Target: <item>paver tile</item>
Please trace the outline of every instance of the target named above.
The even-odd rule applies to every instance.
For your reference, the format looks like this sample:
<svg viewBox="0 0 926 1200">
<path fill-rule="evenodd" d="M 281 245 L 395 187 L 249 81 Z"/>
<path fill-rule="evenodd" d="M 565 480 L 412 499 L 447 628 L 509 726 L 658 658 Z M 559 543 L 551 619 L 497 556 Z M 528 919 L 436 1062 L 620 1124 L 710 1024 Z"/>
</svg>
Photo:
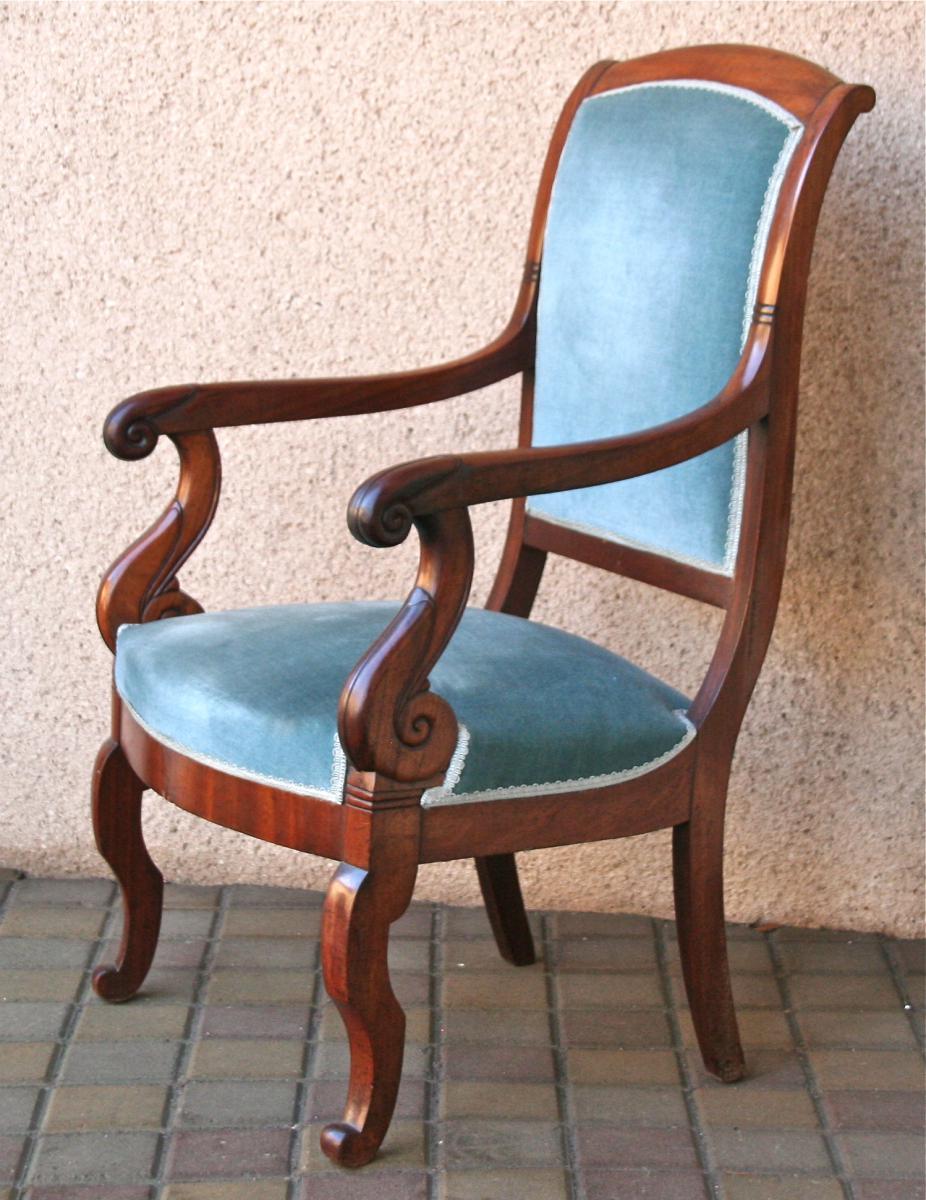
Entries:
<svg viewBox="0 0 926 1200">
<path fill-rule="evenodd" d="M 97 1002 L 90 1003 L 81 1014 L 73 1038 L 78 1042 L 176 1040 L 183 1036 L 190 1013 L 188 1006 L 134 1001 L 130 1004 L 120 1005 Z"/>
<path fill-rule="evenodd" d="M 553 1054 L 550 1048 L 530 1046 L 521 1047 L 481 1046 L 472 1042 L 445 1046 L 444 1053 L 445 1076 L 449 1079 L 478 1080 L 501 1080 L 511 1082 L 535 1082 L 552 1081 L 555 1075 Z"/>
<path fill-rule="evenodd" d="M 587 936 L 557 943 L 555 962 L 560 971 L 575 971 L 584 972 L 596 970 L 618 973 L 629 971 L 656 970 L 657 965 L 655 945 L 652 940 L 640 937 L 600 938 Z"/>
<path fill-rule="evenodd" d="M 83 972 L 79 968 L 61 969 L 29 968 L 6 968 L 0 971 L 0 1002 L 11 1001 L 34 1001 L 65 1002 L 73 1000 L 83 979 Z"/>
<path fill-rule="evenodd" d="M 0 1087 L 0 1133 L 23 1133 L 29 1130 L 36 1103 L 40 1093 L 40 1087 L 33 1085 L 20 1085 Z"/>
<path fill-rule="evenodd" d="M 68 1004 L 53 1002 L 19 1002 L 12 1001 L 0 1004 L 0 1041 L 50 1041 L 56 1038 L 70 1009 Z"/>
<path fill-rule="evenodd" d="M 926 970 L 926 939 L 897 939 L 892 941 L 892 945 L 905 971 L 912 975 L 923 975 Z"/>
<path fill-rule="evenodd" d="M 787 971 L 794 973 L 824 973 L 832 974 L 855 973 L 882 973 L 885 968 L 885 961 L 878 942 L 862 940 L 842 943 L 822 942 L 784 942 L 779 949 L 783 965 Z"/>
<path fill-rule="evenodd" d="M 654 1170 L 649 1168 L 616 1170 L 592 1168 L 583 1172 L 587 1200 L 705 1200 L 708 1195 L 704 1181 L 700 1173 L 693 1170 L 682 1171 Z"/>
<path fill-rule="evenodd" d="M 299 1200 L 426 1200 L 428 1192 L 427 1175 L 422 1171 L 393 1169 L 376 1171 L 366 1168 L 364 1172 L 310 1175 L 303 1179 Z"/>
<path fill-rule="evenodd" d="M 220 888 L 215 886 L 192 885 L 176 883 L 167 883 L 164 890 L 164 910 L 195 908 L 213 908 L 218 905 L 220 897 Z"/>
<path fill-rule="evenodd" d="M 530 1166 L 552 1166 L 561 1162 L 561 1141 L 558 1128 L 553 1122 L 508 1120 L 485 1120 L 467 1118 L 444 1121 L 441 1126 L 441 1162 L 445 1170 Z"/>
<path fill-rule="evenodd" d="M 713 1127 L 737 1127 L 745 1129 L 785 1130 L 794 1129 L 818 1129 L 819 1123 L 813 1103 L 806 1091 L 794 1089 L 743 1090 L 737 1086 L 717 1089 L 698 1089 L 695 1096 L 704 1124 Z"/>
<path fill-rule="evenodd" d="M 547 1007 L 546 983 L 542 971 L 531 968 L 524 968 L 509 973 L 479 972 L 468 973 L 460 972 L 445 975 L 443 981 L 443 1004 L 449 1008 L 461 1007 L 494 1009 L 503 995 L 507 1006 L 511 1008 L 543 1009 Z"/>
<path fill-rule="evenodd" d="M 275 1179 L 248 1180 L 244 1182 L 235 1182 L 224 1180 L 220 1183 L 199 1182 L 173 1183 L 168 1186 L 163 1194 L 163 1200 L 286 1200 L 288 1192 L 288 1182 L 285 1178 Z"/>
<path fill-rule="evenodd" d="M 921 1091 L 923 1084 L 922 1064 L 916 1055 L 894 1050 L 811 1050 L 810 1060 L 823 1089 L 839 1089 L 862 1090 L 872 1089 Z"/>
<path fill-rule="evenodd" d="M 439 1200 L 492 1200 L 503 1197 L 520 1198 L 527 1200 L 568 1200 L 569 1195 L 563 1170 L 553 1169 L 515 1169 L 493 1170 L 455 1170 L 447 1172 L 441 1180 L 438 1195 Z"/>
<path fill-rule="evenodd" d="M 580 973 L 563 975 L 557 980 L 561 1007 L 582 1009 L 589 1008 L 662 1008 L 664 1004 L 661 986 L 656 972 L 629 973 L 619 975 Z"/>
<path fill-rule="evenodd" d="M 309 1002 L 313 983 L 309 970 L 288 969 L 262 970 L 228 968 L 217 970 L 211 975 L 206 992 L 206 1002 L 211 1005 L 256 1005 L 273 1004 L 296 1005 Z"/>
<path fill-rule="evenodd" d="M 730 1173 L 722 1176 L 722 1193 L 725 1200 L 845 1200 L 842 1186 L 836 1178 L 801 1176 L 748 1174 Z"/>
<path fill-rule="evenodd" d="M 856 1011 L 805 1011 L 800 1014 L 799 1023 L 804 1038 L 809 1047 L 875 1047 L 916 1049 L 916 1041 L 905 1013 L 899 1008 L 895 1011 L 867 1012 L 863 1015 Z"/>
<path fill-rule="evenodd" d="M 559 1113 L 557 1092 L 553 1083 L 539 1084 L 500 1083 L 485 1081 L 447 1080 L 442 1090 L 440 1117 L 447 1119 L 479 1117 L 483 1118 L 558 1121 Z"/>
<path fill-rule="evenodd" d="M 914 1090 L 896 1091 L 829 1090 L 824 1096 L 830 1123 L 836 1129 L 876 1130 L 922 1132 L 924 1127 L 924 1105 L 922 1093 Z"/>
<path fill-rule="evenodd" d="M 189 1070 L 190 1078 L 205 1079 L 258 1079 L 295 1078 L 301 1074 L 304 1054 L 304 1044 L 298 1040 L 242 1039 L 215 1038 L 196 1044 Z"/>
<path fill-rule="evenodd" d="M 40 1082 L 44 1080 L 56 1048 L 54 1043 L 37 1043 L 5 1043 L 0 1051 L 0 1084 L 6 1085 L 19 1083 Z"/>
<path fill-rule="evenodd" d="M 316 939 L 320 933 L 321 913 L 319 909 L 303 907 L 294 909 L 244 908 L 231 909 L 226 912 L 221 931 L 222 938 L 233 937 L 260 938 L 264 940 Z"/>
<path fill-rule="evenodd" d="M 880 1010 L 897 1010 L 900 1006 L 898 994 L 891 978 L 885 973 L 881 975 L 869 974 L 840 975 L 837 982 L 828 974 L 807 974 L 791 976 L 789 987 L 794 1005 L 799 1009 Z"/>
<path fill-rule="evenodd" d="M 567 1055 L 567 1069 L 571 1081 L 576 1084 L 634 1084 L 677 1085 L 679 1081 L 678 1069 L 674 1052 L 667 1050 L 570 1049 Z"/>
<path fill-rule="evenodd" d="M 151 1174 L 159 1135 L 151 1132 L 88 1132 L 48 1135 L 39 1139 L 32 1176 L 33 1184 L 55 1185 L 74 1184 L 136 1184 Z"/>
<path fill-rule="evenodd" d="M 553 915 L 554 929 L 557 940 L 567 940 L 583 936 L 599 938 L 622 938 L 632 936 L 653 939 L 653 923 L 649 917 L 630 914 L 562 912 Z"/>
<path fill-rule="evenodd" d="M 185 1086 L 177 1127 L 185 1129 L 279 1127 L 293 1123 L 297 1090 L 297 1080 L 283 1081 L 250 1080 L 242 1081 L 224 1079 L 211 1081 L 193 1080 Z"/>
<path fill-rule="evenodd" d="M 28 938 L 70 938 L 91 941 L 99 935 L 107 915 L 105 909 L 23 906 L 9 909 L 0 923 L 0 935 L 5 937 Z"/>
<path fill-rule="evenodd" d="M 168 1095 L 167 1087 L 154 1085 L 98 1086 L 61 1086 L 54 1090 L 44 1124 L 44 1132 L 52 1134 L 91 1131 L 152 1130 L 161 1129 Z"/>
<path fill-rule="evenodd" d="M 926 1195 L 926 1185 L 919 1181 L 906 1180 L 902 1181 L 881 1180 L 877 1181 L 855 1180 L 854 1185 L 854 1194 L 857 1200 L 923 1200 Z"/>
<path fill-rule="evenodd" d="M 679 1088 L 628 1085 L 602 1086 L 575 1085 L 572 1090 L 574 1109 L 577 1121 L 581 1124 L 598 1121 L 606 1121 L 622 1127 L 640 1125 L 649 1127 L 672 1126 L 687 1127 L 688 1115 L 683 1095 Z"/>
<path fill-rule="evenodd" d="M 710 1139 L 716 1161 L 721 1168 L 732 1171 L 813 1172 L 824 1175 L 829 1173 L 831 1165 L 825 1142 L 819 1133 L 806 1130 L 715 1127 L 711 1130 Z"/>
<path fill-rule="evenodd" d="M 204 1007 L 200 1032 L 202 1038 L 295 1040 L 302 1040 L 307 1036 L 310 1022 L 309 1005 L 305 1002 L 299 1005 L 234 1005 L 226 1006 L 208 1005 Z"/>
<path fill-rule="evenodd" d="M 21 1136 L 0 1136 L 0 1183 L 12 1182 L 25 1145 L 25 1138 Z"/>
<path fill-rule="evenodd" d="M 313 907 L 320 908 L 324 900 L 323 893 L 304 889 L 245 884 L 235 884 L 227 886 L 226 891 L 230 907 L 235 908 L 269 907 L 278 908 Z"/>
<path fill-rule="evenodd" d="M 156 1041 L 84 1042 L 71 1044 L 65 1054 L 60 1079 L 63 1084 L 111 1084 L 167 1082 L 171 1079 L 180 1048 L 176 1042 L 167 1039 Z"/>
<path fill-rule="evenodd" d="M 306 989 L 310 988 L 310 975 L 317 960 L 317 947 L 314 940 L 297 938 L 236 937 L 227 936 L 221 939 L 214 960 L 214 968 L 247 967 L 269 970 L 278 968 L 303 969 L 306 974 Z"/>
<path fill-rule="evenodd" d="M 202 1131 L 182 1130 L 172 1135 L 168 1153 L 167 1176 L 172 1181 L 206 1181 L 223 1177 L 232 1180 L 248 1177 L 284 1176 L 288 1173 L 291 1130 L 287 1128 L 250 1130 L 232 1129 Z"/>
<path fill-rule="evenodd" d="M 101 879 L 58 879 L 31 877 L 20 879 L 15 885 L 12 898 L 15 905 L 54 905 L 69 908 L 76 906 L 106 907 L 115 895 L 116 887 L 112 881 Z"/>
<path fill-rule="evenodd" d="M 642 1127 L 628 1128 L 612 1125 L 589 1125 L 579 1129 L 576 1136 L 579 1159 L 583 1166 L 670 1168 L 674 1167 L 697 1168 L 698 1164 L 694 1145 L 688 1128 L 650 1128 Z"/>
<path fill-rule="evenodd" d="M 441 1015 L 441 1026 L 442 1036 L 446 1043 L 475 1042 L 481 1044 L 526 1045 L 548 1045 L 551 1041 L 549 1014 L 545 1010 L 459 1009 L 445 1009 Z"/>
<path fill-rule="evenodd" d="M 853 1132 L 838 1132 L 836 1139 L 849 1170 L 858 1178 L 881 1179 L 901 1179 L 922 1180 L 924 1168 L 924 1140 L 922 1134 L 883 1132 Z"/>
<path fill-rule="evenodd" d="M 630 1049 L 653 1048 L 663 1048 L 671 1045 L 671 1031 L 666 1013 L 655 1010 L 627 1010 L 620 1008 L 612 1010 L 567 1010 L 562 1014 L 561 1025 L 564 1041 L 575 1046 L 598 1046 Z"/>
<path fill-rule="evenodd" d="M 0 942 L 0 972 L 9 968 L 61 968 L 72 967 L 83 968 L 89 960 L 91 948 L 89 944 L 76 939 L 9 937 L 1 937 Z"/>
</svg>

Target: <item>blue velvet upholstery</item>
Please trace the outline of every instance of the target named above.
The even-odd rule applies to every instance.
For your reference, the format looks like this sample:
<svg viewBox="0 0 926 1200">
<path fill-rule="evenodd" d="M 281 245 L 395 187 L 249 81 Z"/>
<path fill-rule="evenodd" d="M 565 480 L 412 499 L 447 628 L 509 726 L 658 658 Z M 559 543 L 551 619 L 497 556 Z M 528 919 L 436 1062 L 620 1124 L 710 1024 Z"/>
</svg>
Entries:
<svg viewBox="0 0 926 1200">
<path fill-rule="evenodd" d="M 675 418 L 709 401 L 727 382 L 739 358 L 749 326 L 770 222 L 782 176 L 802 128 L 790 114 L 751 92 L 698 80 L 638 85 L 589 98 L 581 104 L 565 146 L 554 187 L 544 245 L 538 314 L 534 441 L 538 445 L 576 442 L 633 432 Z M 536 515 L 725 574 L 732 573 L 739 531 L 745 435 L 690 462 L 636 479 L 589 489 L 530 498 L 528 508 Z"/>
<path fill-rule="evenodd" d="M 336 731 L 337 697 L 353 666 L 395 614 L 396 606 L 379 602 L 270 607 L 188 616 L 120 629 L 115 672 L 116 688 L 142 725 L 157 739 L 227 772 L 340 801 L 344 766 Z M 642 773 L 682 749 L 694 733 L 684 714 L 689 702 L 679 693 L 619 657 L 579 637 L 516 617 L 470 608 L 431 677 L 433 689 L 451 703 L 463 730 L 445 785 L 426 794 L 425 803 L 448 803 L 594 787 Z"/>
</svg>

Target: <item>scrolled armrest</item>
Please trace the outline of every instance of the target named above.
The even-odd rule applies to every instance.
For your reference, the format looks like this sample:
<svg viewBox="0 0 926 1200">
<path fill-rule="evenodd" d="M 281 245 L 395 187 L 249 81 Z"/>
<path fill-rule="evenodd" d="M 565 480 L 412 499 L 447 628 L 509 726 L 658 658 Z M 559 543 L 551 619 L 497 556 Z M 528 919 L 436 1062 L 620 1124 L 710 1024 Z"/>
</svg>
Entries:
<svg viewBox="0 0 926 1200">
<path fill-rule="evenodd" d="M 160 435 L 209 430 L 215 428 L 377 412 L 426 404 L 476 390 L 521 371 L 528 362 L 532 333 L 524 319 L 513 320 L 503 333 L 480 351 L 452 362 L 402 373 L 339 378 L 187 384 L 141 392 L 123 401 L 108 415 L 104 428 L 104 442 L 116 457 L 131 460 L 143 459 L 153 451 Z"/>
</svg>

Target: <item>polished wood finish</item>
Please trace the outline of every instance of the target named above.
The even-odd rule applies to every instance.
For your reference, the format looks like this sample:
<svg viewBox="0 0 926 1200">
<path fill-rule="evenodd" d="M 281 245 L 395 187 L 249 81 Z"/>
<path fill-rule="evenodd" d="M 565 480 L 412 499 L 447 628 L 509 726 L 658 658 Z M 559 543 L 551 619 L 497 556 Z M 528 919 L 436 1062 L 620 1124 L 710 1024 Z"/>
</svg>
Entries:
<svg viewBox="0 0 926 1200">
<path fill-rule="evenodd" d="M 99 965 L 93 973 L 93 986 L 101 997 L 110 1001 L 125 1001 L 134 995 L 146 977 L 155 953 L 160 929 L 163 900 L 163 877 L 149 856 L 144 841 L 141 822 L 141 805 L 144 785 L 129 765 L 121 747 L 115 739 L 108 739 L 99 751 L 93 773 L 93 824 L 98 850 L 111 868 L 121 888 L 123 903 L 123 931 L 116 963 Z"/>
<path fill-rule="evenodd" d="M 850 86 L 802 59 L 749 46 L 693 47 L 591 68 L 574 89 L 555 128 L 540 179 L 520 291 L 507 329 L 483 350 L 458 361 L 418 371 L 356 379 L 187 385 L 137 394 L 113 410 L 104 437 L 114 455 L 133 460 L 150 454 L 162 433 L 173 439 L 181 459 L 176 497 L 159 520 L 117 560 L 104 579 L 98 602 L 99 629 L 112 649 L 120 624 L 200 611 L 180 589 L 176 574 L 206 533 L 218 499 L 220 474 L 214 427 L 370 412 L 435 402 L 522 373 L 522 404 L 517 448 L 440 456 L 381 471 L 357 489 L 348 513 L 351 531 L 369 546 L 394 547 L 415 528 L 421 548 L 417 576 L 401 611 L 359 661 L 342 691 L 337 723 L 349 766 L 342 804 L 236 778 L 160 744 L 116 699 L 112 735 L 102 749 L 93 779 L 97 841 L 123 887 L 127 920 L 118 964 L 98 970 L 94 986 L 107 999 L 127 999 L 141 984 L 155 948 L 162 880 L 144 848 L 140 820 L 141 788 L 149 786 L 189 812 L 268 841 L 332 858 L 338 863 L 325 902 L 322 939 L 324 979 L 349 1029 L 351 1072 L 344 1118 L 323 1130 L 322 1147 L 336 1163 L 356 1167 L 372 1159 L 389 1125 L 401 1070 L 404 1017 L 388 981 L 388 930 L 409 904 L 419 863 L 473 856 L 499 950 L 514 964 L 535 958 L 514 859 L 516 851 L 619 837 L 671 826 L 680 953 L 695 1031 L 707 1069 L 728 1083 L 742 1076 L 744 1064 L 730 987 L 723 919 L 723 830 L 727 783 L 739 729 L 771 636 L 784 568 L 790 505 L 802 326 L 812 244 L 822 198 L 837 153 L 855 118 L 875 103 L 870 88 Z M 699 77 L 753 90 L 791 111 L 806 127 L 782 183 L 762 272 L 753 324 L 737 370 L 720 394 L 697 411 L 657 428 L 591 443 L 539 448 L 531 446 L 536 302 L 548 205 L 560 155 L 578 105 L 590 94 L 650 80 Z M 528 617 L 550 552 L 568 556 L 726 609 L 718 646 L 689 714 L 698 734 L 680 754 L 641 777 L 589 791 L 502 799 L 486 804 L 421 805 L 423 791 L 442 780 L 457 740 L 457 717 L 427 681 L 468 603 L 473 567 L 469 506 L 507 497 L 513 501 L 508 534 L 488 607 Z M 748 433 L 747 475 L 740 547 L 732 579 L 526 515 L 524 496 L 630 478 L 692 458 L 744 431 Z"/>
</svg>

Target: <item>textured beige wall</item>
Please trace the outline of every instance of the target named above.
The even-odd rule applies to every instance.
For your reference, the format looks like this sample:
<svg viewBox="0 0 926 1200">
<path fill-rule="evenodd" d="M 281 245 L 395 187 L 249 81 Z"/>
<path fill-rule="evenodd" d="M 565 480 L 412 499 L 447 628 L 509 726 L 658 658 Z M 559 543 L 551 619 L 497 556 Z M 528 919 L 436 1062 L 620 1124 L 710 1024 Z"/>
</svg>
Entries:
<svg viewBox="0 0 926 1200">
<path fill-rule="evenodd" d="M 859 122 L 837 167 L 819 229 L 807 328 L 794 535 L 777 633 L 740 741 L 729 822 L 729 907 L 732 917 L 913 931 L 921 914 L 920 436 L 922 276 L 921 7 L 917 4 L 220 4 L 18 5 L 1 10 L 3 291 L 3 815 L 0 860 L 33 871 L 99 873 L 86 806 L 93 751 L 106 730 L 109 657 L 93 628 L 93 596 L 102 567 L 158 512 L 176 477 L 170 444 L 135 466 L 109 459 L 99 439 L 101 420 L 114 401 L 142 387 L 193 380 L 351 372 L 407 367 L 474 349 L 500 328 L 515 294 L 534 189 L 550 128 L 570 87 L 591 61 L 702 41 L 748 41 L 794 51 L 879 90 L 878 108 Z M 513 444 L 515 390 L 503 386 L 426 412 L 222 433 L 227 483 L 216 526 L 183 580 L 209 607 L 401 593 L 412 576 L 414 549 L 365 550 L 351 540 L 344 523 L 345 500 L 364 475 L 395 460 L 439 451 Z M 697 686 L 718 628 L 714 613 L 573 564 L 553 564 L 536 615 L 602 641 L 688 689 Z M 522 856 L 527 896 L 532 905 L 669 911 L 668 841 L 661 836 Z M 147 827 L 155 855 L 173 878 L 324 883 L 331 864 L 274 849 L 201 823 L 154 798 Z M 473 868 L 461 863 L 422 870 L 421 895 L 476 901 Z M 478 512 L 477 603 L 484 598 L 505 523 L 503 510 Z"/>
</svg>

